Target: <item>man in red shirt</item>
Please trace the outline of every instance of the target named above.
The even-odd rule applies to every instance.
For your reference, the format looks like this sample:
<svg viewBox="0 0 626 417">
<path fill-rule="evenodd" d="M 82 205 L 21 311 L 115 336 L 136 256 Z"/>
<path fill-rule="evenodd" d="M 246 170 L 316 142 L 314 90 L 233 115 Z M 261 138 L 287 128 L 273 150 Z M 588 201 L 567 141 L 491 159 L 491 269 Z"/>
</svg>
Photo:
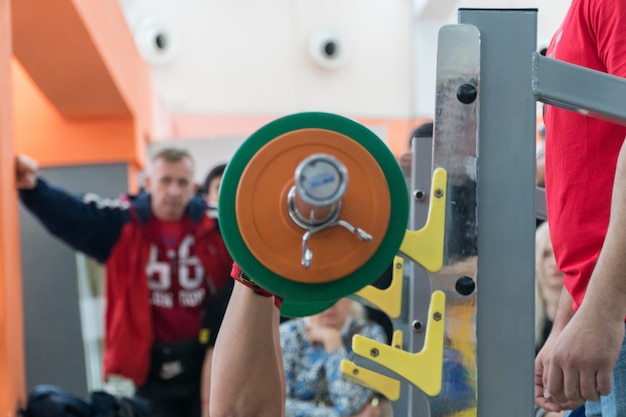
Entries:
<svg viewBox="0 0 626 417">
<path fill-rule="evenodd" d="M 553 246 L 559 269 L 565 273 L 564 286 L 552 332 L 536 360 L 535 396 L 537 404 L 548 410 L 572 408 L 586 401 L 586 416 L 626 416 L 626 352 L 623 346 L 625 330 L 626 300 L 626 151 L 623 147 L 626 128 L 552 106 L 547 106 L 544 117 L 546 129 L 546 148 L 545 161 L 547 208 Z M 626 6 L 619 0 L 573 0 L 565 19 L 555 35 L 547 51 L 549 57 L 626 78 Z"/>
</svg>

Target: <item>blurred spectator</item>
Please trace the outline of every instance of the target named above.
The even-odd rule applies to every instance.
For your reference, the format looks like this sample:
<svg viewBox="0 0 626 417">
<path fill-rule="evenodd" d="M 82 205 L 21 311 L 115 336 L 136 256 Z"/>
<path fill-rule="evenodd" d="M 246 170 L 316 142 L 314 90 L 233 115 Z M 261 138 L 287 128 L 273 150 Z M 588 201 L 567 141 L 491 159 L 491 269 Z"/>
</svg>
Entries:
<svg viewBox="0 0 626 417">
<path fill-rule="evenodd" d="M 350 358 L 352 336 L 358 333 L 377 341 L 386 343 L 385 331 L 377 324 L 363 319 L 362 305 L 350 298 L 342 298 L 330 308 L 313 316 L 290 320 L 280 325 L 280 341 L 286 381 L 286 417 L 336 417 L 341 416 L 378 417 L 383 415 L 377 402 L 374 392 L 344 379 L 340 367 L 341 360 Z"/>
</svg>

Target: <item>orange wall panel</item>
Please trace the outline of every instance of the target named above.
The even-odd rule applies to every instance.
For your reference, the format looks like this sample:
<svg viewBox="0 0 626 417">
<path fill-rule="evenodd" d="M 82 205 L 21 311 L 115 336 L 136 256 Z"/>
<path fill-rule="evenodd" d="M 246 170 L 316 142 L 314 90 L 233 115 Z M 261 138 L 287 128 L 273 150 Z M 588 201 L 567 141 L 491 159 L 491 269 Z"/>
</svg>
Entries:
<svg viewBox="0 0 626 417">
<path fill-rule="evenodd" d="M 13 60 L 12 65 L 15 111 L 15 145 L 17 152 L 26 154 L 34 158 L 43 166 L 119 162 L 140 163 L 136 143 L 136 130 L 133 117 L 129 115 L 113 116 L 101 116 L 65 117 L 57 111 L 36 86 L 17 61 Z"/>
<path fill-rule="evenodd" d="M 18 210 L 17 194 L 15 189 L 13 132 L 11 76 L 11 67 L 10 62 L 12 54 L 11 35 L 10 0 L 0 0 L 0 414 L 7 416 L 15 416 L 17 407 L 23 404 L 25 394 L 24 367 L 24 347 L 21 279 Z"/>
<path fill-rule="evenodd" d="M 127 162 L 140 169 L 145 163 L 146 143 L 154 135 L 156 99 L 149 66 L 140 56 L 119 2 L 70 0 L 29 0 L 24 2 L 13 2 L 11 10 L 14 64 L 16 117 L 15 121 L 17 151 L 33 154 L 43 165 L 85 163 Z"/>
<path fill-rule="evenodd" d="M 66 115 L 81 115 L 121 114 L 128 113 L 128 108 L 100 52 L 94 43 L 87 26 L 76 9 L 73 0 L 28 0 L 24 1 L 13 1 L 12 8 L 13 32 L 13 53 L 26 69 L 34 81 L 59 111 Z M 118 2 L 88 2 L 100 4 Z"/>
<path fill-rule="evenodd" d="M 126 104 L 135 117 L 139 135 L 146 137 L 152 137 L 154 125 L 153 116 L 156 97 L 154 90 L 149 66 L 140 55 L 134 41 L 133 35 L 127 23 L 120 5 L 118 1 L 91 1 L 71 0 L 90 34 L 94 44 L 107 65 L 107 69 L 113 78 L 120 93 Z"/>
</svg>

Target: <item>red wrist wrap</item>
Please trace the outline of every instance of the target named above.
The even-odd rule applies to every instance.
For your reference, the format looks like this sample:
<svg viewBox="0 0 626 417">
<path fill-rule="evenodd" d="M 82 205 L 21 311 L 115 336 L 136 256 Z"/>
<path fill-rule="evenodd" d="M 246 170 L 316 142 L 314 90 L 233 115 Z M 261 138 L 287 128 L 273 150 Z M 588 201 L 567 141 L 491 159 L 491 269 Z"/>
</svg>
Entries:
<svg viewBox="0 0 626 417">
<path fill-rule="evenodd" d="M 266 297 L 274 297 L 274 303 L 279 309 L 283 300 L 277 296 L 264 289 L 254 282 L 251 278 L 246 275 L 236 263 L 233 263 L 233 266 L 231 270 L 231 277 L 236 280 L 240 282 L 246 286 L 250 288 L 257 294 Z"/>
</svg>

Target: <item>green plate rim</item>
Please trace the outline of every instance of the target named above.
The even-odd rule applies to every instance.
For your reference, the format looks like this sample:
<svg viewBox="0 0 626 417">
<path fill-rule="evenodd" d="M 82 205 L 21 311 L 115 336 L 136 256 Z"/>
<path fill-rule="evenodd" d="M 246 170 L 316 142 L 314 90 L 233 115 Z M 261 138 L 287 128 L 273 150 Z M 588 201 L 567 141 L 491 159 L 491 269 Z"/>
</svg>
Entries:
<svg viewBox="0 0 626 417">
<path fill-rule="evenodd" d="M 329 300 L 309 302 L 305 302 L 285 299 L 281 306 L 280 312 L 281 316 L 291 318 L 310 316 L 317 314 L 333 306 L 338 300 Z"/>
<path fill-rule="evenodd" d="M 221 182 L 219 197 L 219 222 L 225 244 L 237 264 L 262 287 L 284 299 L 307 302 L 336 300 L 359 290 L 379 277 L 393 260 L 399 249 L 406 232 L 409 208 L 408 194 L 404 177 L 397 161 L 387 146 L 369 129 L 353 120 L 332 113 L 316 112 L 303 112 L 282 117 L 267 124 L 256 131 L 239 147 L 228 163 Z M 329 130 L 348 136 L 363 146 L 375 159 L 383 171 L 389 189 L 391 214 L 387 231 L 378 249 L 367 262 L 354 272 L 332 282 L 316 284 L 301 283 L 287 279 L 271 271 L 258 261 L 246 245 L 240 232 L 236 216 L 236 195 L 240 179 L 248 163 L 261 148 L 276 138 L 290 132 L 309 128 L 316 128 Z"/>
</svg>

